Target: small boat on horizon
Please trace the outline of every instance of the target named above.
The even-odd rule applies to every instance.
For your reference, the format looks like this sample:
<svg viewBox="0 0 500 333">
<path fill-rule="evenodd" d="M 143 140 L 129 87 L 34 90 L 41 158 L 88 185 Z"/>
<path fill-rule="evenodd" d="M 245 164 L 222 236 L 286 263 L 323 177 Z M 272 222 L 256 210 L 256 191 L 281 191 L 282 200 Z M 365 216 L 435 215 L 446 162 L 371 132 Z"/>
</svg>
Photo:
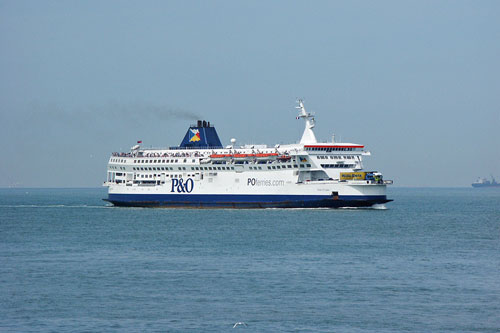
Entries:
<svg viewBox="0 0 500 333">
<path fill-rule="evenodd" d="M 496 182 L 496 181 L 492 174 L 491 177 L 491 181 L 486 179 L 486 178 L 479 177 L 475 182 L 470 185 L 475 188 L 490 188 L 495 187 L 499 188 L 500 187 L 500 183 Z"/>
</svg>

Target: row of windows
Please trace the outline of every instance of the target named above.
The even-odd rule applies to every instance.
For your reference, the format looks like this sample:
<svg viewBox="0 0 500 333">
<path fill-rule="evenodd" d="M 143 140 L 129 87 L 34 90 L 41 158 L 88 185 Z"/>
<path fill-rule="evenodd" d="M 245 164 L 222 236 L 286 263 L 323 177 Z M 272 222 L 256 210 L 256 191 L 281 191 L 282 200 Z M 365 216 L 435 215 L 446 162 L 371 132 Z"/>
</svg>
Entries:
<svg viewBox="0 0 500 333">
<path fill-rule="evenodd" d="M 191 167 L 191 170 L 234 170 L 234 167 L 227 167 L 221 166 L 217 167 L 213 166 L 215 167 Z"/>
<path fill-rule="evenodd" d="M 180 161 L 177 159 L 175 159 L 170 160 L 134 160 L 134 163 L 177 163 Z M 352 156 L 330 156 L 330 159 L 353 159 L 356 157 Z M 125 162 L 125 160 L 111 159 L 111 162 Z M 328 159 L 328 156 L 317 156 L 318 159 Z M 158 168 L 158 170 L 174 170 L 171 168 L 165 168 L 167 169 L 162 168 Z M 147 168 L 143 169 L 138 167 L 136 169 L 135 167 L 132 169 L 137 170 L 148 170 Z M 112 166 L 109 168 L 113 169 L 117 169 L 117 167 Z M 180 163 L 186 163 L 187 159 L 185 159 Z M 219 162 L 221 164 L 225 164 L 224 160 Z M 149 170 L 156 170 L 155 168 L 151 169 L 150 167 Z M 242 164 L 248 164 L 247 160 L 246 163 L 239 163 Z M 192 162 L 194 163 L 195 161 L 193 158 Z M 192 166 L 190 170 L 194 170 Z M 185 170 L 185 168 L 183 169 L 178 169 L 181 170 Z M 298 167 L 295 164 L 294 167 Z M 268 169 L 272 169 L 269 166 Z M 219 167 L 218 170 L 221 170 Z M 214 170 L 216 170 L 215 168 L 214 166 Z M 225 170 L 223 166 L 223 170 Z M 209 170 L 213 170 L 211 169 L 209 168 Z M 229 171 L 229 166 L 228 169 Z"/>
<path fill-rule="evenodd" d="M 154 164 L 161 163 L 179 163 L 179 160 L 177 159 L 173 159 L 171 160 L 134 160 L 134 163 L 156 163 Z M 234 164 L 249 164 L 250 161 L 239 161 Z M 217 164 L 226 164 L 226 161 L 215 161 L 212 163 Z M 181 163 L 186 163 L 188 159 L 184 159 L 184 160 L 180 162 Z M 266 161 L 263 161 L 258 164 L 266 164 Z M 192 162 L 195 163 L 195 161 L 193 158 Z"/>
<path fill-rule="evenodd" d="M 321 167 L 326 168 L 354 168 L 355 166 L 355 164 L 321 164 Z"/>
<path fill-rule="evenodd" d="M 133 170 L 137 170 L 137 171 L 141 170 L 146 171 L 150 170 L 155 171 L 163 171 L 174 170 L 174 167 L 133 167 Z M 190 170 L 194 171 L 195 170 L 229 170 L 234 170 L 234 167 L 229 167 L 221 166 L 217 167 L 213 166 L 215 167 L 190 167 Z M 175 170 L 187 170 L 186 167 L 176 167 Z"/>
<path fill-rule="evenodd" d="M 353 151 L 357 148 L 341 148 L 323 147 L 306 147 L 305 150 L 308 151 L 324 151 L 328 152 L 337 151 Z"/>
<path fill-rule="evenodd" d="M 134 163 L 143 163 L 141 164 L 148 163 L 177 163 L 180 161 L 177 159 L 173 160 L 175 159 L 169 160 L 170 159 L 164 160 L 166 159 L 161 160 L 160 159 L 156 160 L 134 160 Z M 183 163 L 187 163 L 187 159 L 183 159 Z M 192 162 L 195 163 L 195 159 L 192 159 Z"/>
<path fill-rule="evenodd" d="M 327 158 L 334 159 L 355 159 L 355 157 L 353 156 L 330 156 L 320 155 L 316 157 L 319 159 L 329 159 Z"/>
<path fill-rule="evenodd" d="M 175 168 L 171 167 L 137 167 L 133 167 L 133 170 L 159 170 L 157 171 L 164 170 L 172 170 Z M 180 167 L 179 166 L 178 170 L 186 170 L 186 168 Z"/>
<path fill-rule="evenodd" d="M 271 170 L 272 169 L 288 169 L 292 168 L 292 165 L 290 164 L 286 165 L 279 166 L 281 165 L 274 166 L 276 165 L 268 166 L 267 165 L 267 169 Z M 311 167 L 311 164 L 300 164 L 301 169 L 302 168 L 307 167 Z M 294 164 L 293 163 L 293 168 L 298 168 L 299 166 L 300 165 Z"/>
<path fill-rule="evenodd" d="M 142 175 L 137 175 L 137 178 L 151 178 L 160 177 L 160 174 L 140 174 Z M 165 177 L 170 178 L 182 178 L 182 175 L 175 174 L 169 175 L 171 174 L 166 174 Z M 187 177 L 193 177 L 196 175 L 189 175 L 188 173 Z"/>
<path fill-rule="evenodd" d="M 225 171 L 234 170 L 234 167 L 229 167 L 221 166 L 215 167 L 190 167 L 190 170 L 194 171 L 194 170 L 198 171 L 209 170 L 218 170 Z M 174 170 L 174 167 L 133 167 L 133 170 L 142 171 L 163 171 Z M 286 169 L 297 168 L 300 166 L 296 164 L 283 164 L 281 165 L 277 165 L 267 166 L 267 170 L 280 169 Z M 262 166 L 250 166 L 249 169 L 252 170 L 262 170 Z M 311 167 L 311 164 L 300 164 L 301 168 L 307 167 Z M 186 170 L 186 167 L 179 167 L 175 170 Z"/>
</svg>

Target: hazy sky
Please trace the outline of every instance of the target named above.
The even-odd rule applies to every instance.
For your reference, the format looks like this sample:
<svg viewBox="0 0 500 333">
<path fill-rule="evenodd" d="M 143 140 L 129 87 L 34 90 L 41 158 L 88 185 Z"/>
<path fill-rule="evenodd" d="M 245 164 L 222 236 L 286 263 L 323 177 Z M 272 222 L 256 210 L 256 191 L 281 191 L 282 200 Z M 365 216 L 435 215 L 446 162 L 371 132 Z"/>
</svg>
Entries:
<svg viewBox="0 0 500 333">
<path fill-rule="evenodd" d="M 344 141 L 364 144 L 373 154 L 364 160 L 367 168 L 380 171 L 400 186 L 467 186 L 479 176 L 500 175 L 500 1 L 133 1 L 0 1 L 0 138 L 4 149 L 0 162 L 0 186 L 47 187 L 95 187 L 105 181 L 107 160 L 110 152 L 129 149 L 138 140 L 156 147 L 180 144 L 189 124 L 200 116 L 214 123 L 224 145 L 234 136 L 240 143 L 291 143 L 300 139 L 304 124 L 296 119 L 295 99 L 302 96 L 308 111 L 317 113 L 316 137 L 329 141 L 333 132 Z"/>
</svg>

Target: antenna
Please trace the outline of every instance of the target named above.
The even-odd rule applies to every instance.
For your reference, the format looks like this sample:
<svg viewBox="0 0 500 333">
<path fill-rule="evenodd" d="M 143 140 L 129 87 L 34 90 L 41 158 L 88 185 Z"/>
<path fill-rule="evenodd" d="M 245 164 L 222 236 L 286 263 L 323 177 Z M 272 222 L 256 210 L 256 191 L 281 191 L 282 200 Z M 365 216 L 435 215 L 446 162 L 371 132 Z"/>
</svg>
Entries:
<svg viewBox="0 0 500 333">
<path fill-rule="evenodd" d="M 314 115 L 310 113 L 307 112 L 304 106 L 302 98 L 297 100 L 298 106 L 295 107 L 300 110 L 297 119 L 301 118 L 305 120 L 305 127 L 304 132 L 302 138 L 300 142 L 302 144 L 306 144 L 317 143 L 317 140 L 313 131 L 313 129 L 315 126 L 315 122 Z"/>
</svg>

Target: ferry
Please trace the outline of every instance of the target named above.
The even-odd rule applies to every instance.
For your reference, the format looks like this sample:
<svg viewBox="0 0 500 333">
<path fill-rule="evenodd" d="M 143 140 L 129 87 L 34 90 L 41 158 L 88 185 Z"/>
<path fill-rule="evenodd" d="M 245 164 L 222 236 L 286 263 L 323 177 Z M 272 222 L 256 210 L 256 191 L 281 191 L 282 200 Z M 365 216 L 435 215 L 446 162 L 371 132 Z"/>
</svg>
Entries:
<svg viewBox="0 0 500 333">
<path fill-rule="evenodd" d="M 108 187 L 108 196 L 105 200 L 117 206 L 185 208 L 317 208 L 370 207 L 392 201 L 386 197 L 386 188 L 392 181 L 383 179 L 381 172 L 364 170 L 362 158 L 371 154 L 361 144 L 336 142 L 334 135 L 331 142 L 318 142 L 314 133 L 315 121 L 314 115 L 306 111 L 302 100 L 298 100 L 298 118 L 304 120 L 305 128 L 299 143 L 269 146 L 256 144 L 236 145 L 236 139 L 231 139 L 229 145 L 223 146 L 213 125 L 203 119 L 190 126 L 179 146 L 157 149 L 141 147 L 141 140 L 127 152 L 111 153 L 107 169 L 107 178 L 103 185 Z"/>
</svg>

